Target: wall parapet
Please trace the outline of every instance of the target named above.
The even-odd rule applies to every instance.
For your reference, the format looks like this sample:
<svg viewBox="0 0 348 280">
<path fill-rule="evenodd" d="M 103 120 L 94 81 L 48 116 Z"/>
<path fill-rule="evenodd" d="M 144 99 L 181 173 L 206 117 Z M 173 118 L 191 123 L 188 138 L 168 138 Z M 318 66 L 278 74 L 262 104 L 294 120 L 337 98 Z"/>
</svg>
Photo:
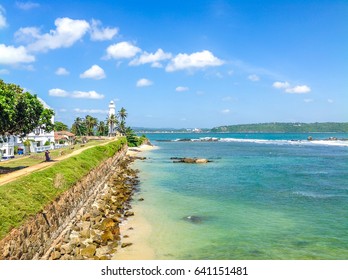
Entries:
<svg viewBox="0 0 348 280">
<path fill-rule="evenodd" d="M 74 185 L 56 198 L 53 202 L 44 207 L 44 209 L 29 219 L 22 225 L 17 228 L 11 230 L 0 242 L 0 259 L 5 260 L 21 260 L 40 259 L 52 245 L 52 243 L 61 233 L 69 222 L 76 214 L 82 206 L 102 189 L 107 181 L 115 172 L 119 172 L 121 167 L 119 163 L 125 158 L 127 150 L 127 145 L 124 145 L 113 157 L 109 158 L 92 170 Z"/>
</svg>

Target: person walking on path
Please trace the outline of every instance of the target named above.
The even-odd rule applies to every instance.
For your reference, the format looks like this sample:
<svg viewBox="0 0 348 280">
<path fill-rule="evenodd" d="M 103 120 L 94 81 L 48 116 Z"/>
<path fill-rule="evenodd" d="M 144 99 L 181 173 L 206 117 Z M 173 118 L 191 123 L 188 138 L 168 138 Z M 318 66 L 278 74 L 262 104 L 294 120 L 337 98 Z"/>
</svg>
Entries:
<svg viewBox="0 0 348 280">
<path fill-rule="evenodd" d="M 49 154 L 51 153 L 47 150 L 46 149 L 45 154 L 46 161 L 50 161 L 51 160 Z"/>
</svg>

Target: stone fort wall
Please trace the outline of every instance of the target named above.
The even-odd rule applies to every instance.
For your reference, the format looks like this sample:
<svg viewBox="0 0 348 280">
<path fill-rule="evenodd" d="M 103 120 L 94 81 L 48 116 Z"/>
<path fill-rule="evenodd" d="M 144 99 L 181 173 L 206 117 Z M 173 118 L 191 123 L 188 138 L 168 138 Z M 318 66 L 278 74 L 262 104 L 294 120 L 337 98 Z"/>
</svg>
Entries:
<svg viewBox="0 0 348 280">
<path fill-rule="evenodd" d="M 50 248 L 53 242 L 61 233 L 75 215 L 88 200 L 92 200 L 97 195 L 98 191 L 102 190 L 108 179 L 116 172 L 120 171 L 119 163 L 125 158 L 127 149 L 125 144 L 122 149 L 113 156 L 105 161 L 100 165 L 92 170 L 76 184 L 58 197 L 52 203 L 48 205 L 41 211 L 27 221 L 21 226 L 14 229 L 0 241 L 0 260 L 23 260 L 40 259 Z"/>
</svg>

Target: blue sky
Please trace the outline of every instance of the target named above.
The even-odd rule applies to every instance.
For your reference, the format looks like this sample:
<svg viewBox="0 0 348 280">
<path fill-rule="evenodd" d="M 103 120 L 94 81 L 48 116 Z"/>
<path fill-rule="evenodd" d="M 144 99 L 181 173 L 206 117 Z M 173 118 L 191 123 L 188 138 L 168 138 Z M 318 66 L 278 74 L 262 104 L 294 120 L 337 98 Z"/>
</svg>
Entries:
<svg viewBox="0 0 348 280">
<path fill-rule="evenodd" d="M 106 119 L 108 103 L 112 100 L 116 101 L 116 110 L 125 107 L 129 113 L 128 122 L 129 126 L 188 128 L 201 127 L 208 128 L 221 125 L 267 122 L 303 122 L 348 121 L 348 87 L 348 1 L 325 1 L 255 1 L 203 1 L 145 1 L 137 0 L 107 1 L 1 1 L 0 3 L 0 78 L 6 82 L 18 84 L 46 101 L 56 111 L 56 119 L 70 125 L 76 117 L 89 114 L 101 120 Z"/>
</svg>

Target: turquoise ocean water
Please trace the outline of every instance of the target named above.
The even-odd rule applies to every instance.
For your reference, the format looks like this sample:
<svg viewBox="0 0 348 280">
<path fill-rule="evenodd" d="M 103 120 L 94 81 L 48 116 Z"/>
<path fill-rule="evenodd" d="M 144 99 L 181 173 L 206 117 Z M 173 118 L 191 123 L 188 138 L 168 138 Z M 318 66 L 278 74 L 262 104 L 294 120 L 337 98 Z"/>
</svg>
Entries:
<svg viewBox="0 0 348 280">
<path fill-rule="evenodd" d="M 137 161 L 136 166 L 140 171 L 141 189 L 140 196 L 145 197 L 143 202 L 137 202 L 143 215 L 153 228 L 148 244 L 154 249 L 157 259 L 294 259 L 348 259 L 348 146 L 331 145 L 324 141 L 311 143 L 307 141 L 308 134 L 147 134 L 150 139 L 159 149 L 147 152 L 147 161 Z M 203 165 L 174 163 L 169 157 L 203 157 L 214 161 Z M 173 140 L 185 138 L 197 139 L 204 137 L 217 137 L 220 141 L 208 142 L 195 141 L 189 142 L 164 142 L 155 140 Z M 348 134 L 334 134 L 312 134 L 313 138 L 322 140 L 329 137 L 348 138 Z M 197 217 L 196 223 L 184 217 Z"/>
</svg>

